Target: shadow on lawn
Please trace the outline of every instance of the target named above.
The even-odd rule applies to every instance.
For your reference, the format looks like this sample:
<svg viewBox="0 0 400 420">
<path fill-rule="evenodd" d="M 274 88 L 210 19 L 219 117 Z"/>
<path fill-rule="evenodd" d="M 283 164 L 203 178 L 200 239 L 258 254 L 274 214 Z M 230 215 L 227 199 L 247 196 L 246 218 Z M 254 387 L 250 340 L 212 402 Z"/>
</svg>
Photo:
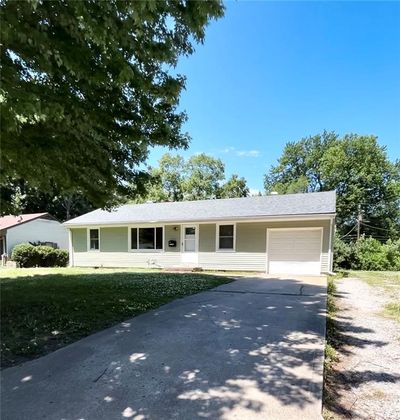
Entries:
<svg viewBox="0 0 400 420">
<path fill-rule="evenodd" d="M 301 411 L 311 404 L 319 404 L 322 392 L 322 368 L 325 327 L 325 287 L 313 285 L 313 295 L 271 293 L 270 280 L 257 280 L 266 284 L 265 294 L 259 287 L 258 293 L 234 292 L 234 282 L 229 285 L 230 292 L 205 293 L 174 302 L 110 329 L 97 334 L 21 367 L 4 371 L 3 400 L 8 412 L 4 418 L 28 418 L 33 411 L 38 419 L 44 416 L 54 419 L 68 418 L 101 419 L 134 419 L 209 418 L 213 419 L 265 417 L 271 407 L 294 407 Z M 293 279 L 279 279 L 279 290 L 298 290 L 301 283 Z"/>
<path fill-rule="evenodd" d="M 93 270 L 88 273 L 59 273 L 37 274 L 15 277 L 3 278 L 0 282 L 1 314 L 1 367 L 7 367 L 18 364 L 55 350 L 78 339 L 137 315 L 158 307 L 175 299 L 200 292 L 233 280 L 220 276 L 214 276 L 195 273 L 123 272 L 125 271 L 98 272 Z"/>
</svg>

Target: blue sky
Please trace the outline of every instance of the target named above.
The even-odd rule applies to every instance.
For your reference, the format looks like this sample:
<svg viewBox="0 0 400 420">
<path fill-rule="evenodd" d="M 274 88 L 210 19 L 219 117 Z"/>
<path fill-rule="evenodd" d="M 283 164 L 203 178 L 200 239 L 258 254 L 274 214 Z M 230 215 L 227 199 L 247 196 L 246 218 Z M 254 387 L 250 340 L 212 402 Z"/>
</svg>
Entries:
<svg viewBox="0 0 400 420">
<path fill-rule="evenodd" d="M 325 129 L 335 131 L 340 134 L 353 133 L 377 135 L 381 144 L 386 146 L 391 159 L 400 158 L 400 2 L 246 2 L 227 2 L 225 17 L 211 23 L 207 29 L 205 44 L 197 47 L 193 55 L 180 61 L 178 71 L 187 76 L 187 85 L 181 99 L 181 108 L 186 110 L 189 119 L 185 126 L 192 138 L 189 150 L 179 153 L 186 156 L 202 152 L 221 158 L 225 163 L 227 176 L 234 173 L 244 176 L 252 189 L 263 190 L 263 175 L 280 155 L 286 142 L 321 132 Z M 154 165 L 165 150 L 156 148 L 151 154 L 149 163 Z"/>
</svg>

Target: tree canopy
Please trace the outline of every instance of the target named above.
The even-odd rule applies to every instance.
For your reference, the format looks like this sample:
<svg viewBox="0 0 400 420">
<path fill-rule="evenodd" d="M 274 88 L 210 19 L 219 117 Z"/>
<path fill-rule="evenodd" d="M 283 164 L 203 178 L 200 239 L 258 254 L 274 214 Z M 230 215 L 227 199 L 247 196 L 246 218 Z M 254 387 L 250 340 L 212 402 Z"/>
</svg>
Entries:
<svg viewBox="0 0 400 420">
<path fill-rule="evenodd" d="M 244 178 L 234 174 L 227 180 L 225 180 L 225 165 L 221 160 L 205 154 L 204 153 L 192 156 L 186 160 L 182 157 L 178 155 L 173 156 L 167 153 L 162 156 L 158 166 L 150 169 L 151 178 L 146 189 L 146 193 L 142 195 L 141 201 L 151 200 L 152 201 L 175 201 L 226 198 L 244 197 L 249 195 L 249 189 Z"/>
<path fill-rule="evenodd" d="M 22 180 L 41 191 L 51 191 L 54 185 L 62 193 L 78 192 L 97 207 L 103 207 L 123 196 L 131 196 L 142 190 L 147 175 L 138 168 L 148 155 L 149 147 L 159 145 L 175 148 L 186 148 L 190 137 L 181 130 L 187 114 L 177 110 L 180 94 L 185 85 L 185 77 L 173 71 L 178 58 L 193 53 L 195 43 L 203 42 L 208 21 L 223 16 L 224 8 L 220 0 L 196 1 L 173 0 L 157 1 L 94 1 L 31 0 L 21 1 L 3 0 L 0 7 L 2 49 L 1 54 L 1 133 L 2 141 L 1 174 L 2 182 L 8 184 Z M 9 204 L 2 201 L 3 210 Z"/>
<path fill-rule="evenodd" d="M 220 185 L 224 179 L 224 174 L 225 168 L 222 161 L 202 153 L 189 158 L 185 166 L 185 178 L 183 182 L 184 196 L 186 200 L 191 200 L 219 198 L 219 191 Z"/>
<path fill-rule="evenodd" d="M 8 202 L 8 213 L 16 215 L 26 213 L 47 212 L 62 222 L 81 215 L 90 211 L 95 208 L 82 193 L 76 192 L 61 192 L 54 186 L 49 190 L 45 192 L 31 186 L 25 181 L 20 180 L 3 184 L 0 193 L 0 203 Z M 7 214 L 3 212 L 0 215 Z"/>
<path fill-rule="evenodd" d="M 336 190 L 337 194 L 337 225 L 341 234 L 349 234 L 350 239 L 355 234 L 354 229 L 360 209 L 362 220 L 362 233 L 384 240 L 390 238 L 398 238 L 400 234 L 400 161 L 391 162 L 388 157 L 385 148 L 379 145 L 375 136 L 367 136 L 352 134 L 346 135 L 341 138 L 333 132 L 324 132 L 320 135 L 304 138 L 296 142 L 291 142 L 286 145 L 277 165 L 271 167 L 265 178 L 265 188 L 267 193 L 275 190 L 280 193 L 306 192 Z"/>
<path fill-rule="evenodd" d="M 221 186 L 219 196 L 221 198 L 236 198 L 249 196 L 250 192 L 246 179 L 235 174 L 234 174 Z"/>
</svg>

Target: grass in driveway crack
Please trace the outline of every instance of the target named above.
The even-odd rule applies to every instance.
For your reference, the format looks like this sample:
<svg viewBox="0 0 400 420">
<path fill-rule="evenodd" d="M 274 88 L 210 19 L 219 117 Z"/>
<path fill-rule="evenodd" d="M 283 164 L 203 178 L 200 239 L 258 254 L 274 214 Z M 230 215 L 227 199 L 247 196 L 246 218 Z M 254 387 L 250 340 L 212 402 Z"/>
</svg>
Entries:
<svg viewBox="0 0 400 420">
<path fill-rule="evenodd" d="M 326 420 L 332 418 L 329 412 L 329 408 L 334 404 L 335 398 L 335 385 L 333 376 L 333 366 L 338 360 L 338 356 L 337 349 L 339 345 L 335 322 L 335 316 L 337 312 L 337 308 L 335 302 L 336 285 L 334 276 L 328 276 L 327 293 L 327 305 L 326 328 L 326 344 L 325 349 L 324 372 L 323 405 L 324 404 L 323 416 Z"/>
</svg>

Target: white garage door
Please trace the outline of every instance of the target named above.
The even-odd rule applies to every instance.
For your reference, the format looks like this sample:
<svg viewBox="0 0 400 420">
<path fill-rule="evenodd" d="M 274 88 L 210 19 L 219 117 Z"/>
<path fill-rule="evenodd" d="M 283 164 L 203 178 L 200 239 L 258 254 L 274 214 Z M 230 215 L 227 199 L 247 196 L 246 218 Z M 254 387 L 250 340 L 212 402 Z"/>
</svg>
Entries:
<svg viewBox="0 0 400 420">
<path fill-rule="evenodd" d="M 267 251 L 268 265 L 267 269 L 269 274 L 320 274 L 321 270 L 321 247 L 322 229 L 268 229 L 267 235 L 268 239 L 268 247 Z"/>
</svg>

